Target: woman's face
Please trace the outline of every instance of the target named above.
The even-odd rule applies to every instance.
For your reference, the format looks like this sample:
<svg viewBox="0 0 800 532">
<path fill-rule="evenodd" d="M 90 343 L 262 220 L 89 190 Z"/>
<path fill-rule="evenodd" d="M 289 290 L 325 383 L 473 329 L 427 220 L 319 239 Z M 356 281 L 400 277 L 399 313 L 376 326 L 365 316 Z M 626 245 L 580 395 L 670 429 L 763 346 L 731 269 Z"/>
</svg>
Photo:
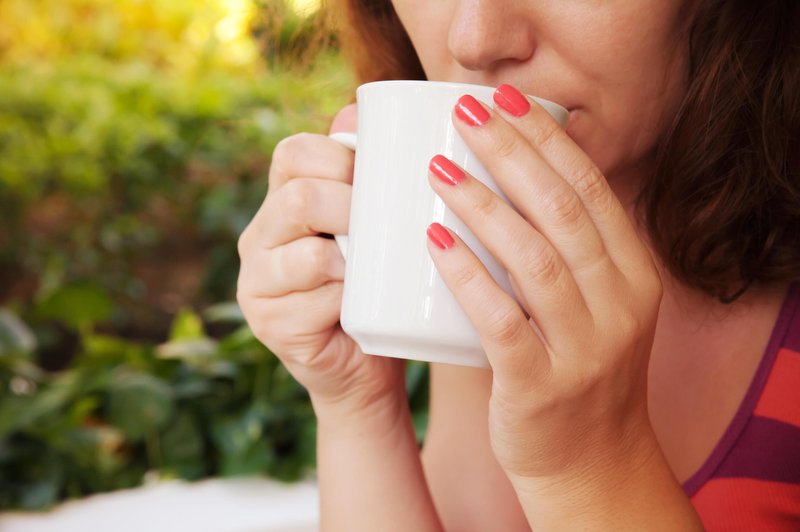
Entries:
<svg viewBox="0 0 800 532">
<path fill-rule="evenodd" d="M 567 131 L 610 178 L 644 169 L 666 119 L 673 114 L 685 89 L 685 56 L 687 44 L 682 28 L 687 16 L 683 8 L 687 0 L 393 0 L 393 4 L 415 47 L 428 79 L 493 85 L 509 83 L 528 93 L 556 101 L 571 110 Z"/>
</svg>

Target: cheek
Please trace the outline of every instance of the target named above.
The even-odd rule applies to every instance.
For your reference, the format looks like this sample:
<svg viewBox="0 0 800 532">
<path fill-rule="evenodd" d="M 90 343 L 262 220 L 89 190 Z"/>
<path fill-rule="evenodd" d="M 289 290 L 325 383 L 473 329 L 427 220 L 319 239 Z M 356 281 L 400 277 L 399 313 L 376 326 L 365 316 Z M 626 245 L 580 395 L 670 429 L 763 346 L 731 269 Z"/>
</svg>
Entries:
<svg viewBox="0 0 800 532">
<path fill-rule="evenodd" d="M 634 61 L 628 62 L 641 68 L 628 70 L 629 74 L 598 80 L 585 110 L 578 110 L 571 119 L 567 130 L 608 177 L 641 165 L 652 153 L 673 119 L 686 91 L 685 61 L 677 55 L 660 61 Z"/>
<path fill-rule="evenodd" d="M 566 131 L 590 157 L 609 180 L 613 180 L 619 174 L 626 173 L 631 168 L 639 166 L 657 142 L 659 136 L 657 131 L 638 113 L 599 117 L 586 111 L 579 110 L 571 118 Z"/>
<path fill-rule="evenodd" d="M 396 13 L 410 39 L 428 79 L 433 80 L 445 80 L 447 66 L 452 60 L 447 47 L 447 29 L 452 13 L 451 2 L 443 1 L 429 2 L 425 0 L 393 0 L 393 5 Z"/>
<path fill-rule="evenodd" d="M 570 16 L 559 20 L 570 20 L 553 38 L 558 52 L 579 85 L 580 99 L 584 108 L 577 111 L 568 126 L 568 131 L 608 176 L 639 165 L 651 153 L 674 115 L 685 92 L 686 81 L 685 54 L 686 41 L 682 33 L 683 17 L 680 13 L 681 1 L 667 0 L 651 5 L 643 1 L 626 0 L 618 2 L 611 1 L 591 9 L 575 4 Z M 575 34 L 574 27 L 582 27 L 582 33 Z"/>
<path fill-rule="evenodd" d="M 570 135 L 592 159 L 608 178 L 612 178 L 616 174 L 637 166 L 652 153 L 674 113 L 674 105 L 655 105 L 653 100 L 636 98 L 642 94 L 633 94 L 628 98 L 622 98 L 600 110 L 579 110 L 571 117 L 567 130 Z"/>
</svg>

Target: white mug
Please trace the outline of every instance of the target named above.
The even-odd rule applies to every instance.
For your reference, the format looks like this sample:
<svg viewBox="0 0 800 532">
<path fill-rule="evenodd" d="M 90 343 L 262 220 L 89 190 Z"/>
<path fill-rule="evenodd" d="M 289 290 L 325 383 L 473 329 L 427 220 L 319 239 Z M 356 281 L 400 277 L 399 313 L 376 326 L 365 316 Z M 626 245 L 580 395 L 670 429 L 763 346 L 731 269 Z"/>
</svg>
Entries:
<svg viewBox="0 0 800 532">
<path fill-rule="evenodd" d="M 508 202 L 507 198 L 455 130 L 450 116 L 459 97 L 467 93 L 486 103 L 490 103 L 495 88 L 457 83 L 403 80 L 368 83 L 357 88 L 358 133 L 335 133 L 330 137 L 355 151 L 353 190 L 348 235 L 335 235 L 346 261 L 341 318 L 342 329 L 354 339 L 364 353 L 467 366 L 488 367 L 488 362 L 476 331 L 437 272 L 427 249 L 426 229 L 434 221 L 446 226 L 462 238 L 506 292 L 515 297 L 507 274 L 488 251 L 432 190 L 427 179 L 429 159 L 438 154 L 448 157 Z M 551 102 L 534 97 L 563 127 L 568 117 L 566 109 Z"/>
</svg>

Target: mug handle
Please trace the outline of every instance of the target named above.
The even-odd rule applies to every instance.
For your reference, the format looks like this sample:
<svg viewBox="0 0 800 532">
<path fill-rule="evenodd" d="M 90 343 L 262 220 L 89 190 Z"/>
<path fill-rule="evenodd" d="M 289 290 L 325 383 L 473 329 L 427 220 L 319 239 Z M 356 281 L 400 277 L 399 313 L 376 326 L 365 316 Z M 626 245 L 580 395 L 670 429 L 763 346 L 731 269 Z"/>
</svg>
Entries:
<svg viewBox="0 0 800 532">
<path fill-rule="evenodd" d="M 339 132 L 328 135 L 330 136 L 328 137 L 337 142 L 345 147 L 355 151 L 357 143 L 357 134 L 348 132 Z M 334 235 L 335 240 L 345 260 L 347 259 L 348 235 Z"/>
</svg>

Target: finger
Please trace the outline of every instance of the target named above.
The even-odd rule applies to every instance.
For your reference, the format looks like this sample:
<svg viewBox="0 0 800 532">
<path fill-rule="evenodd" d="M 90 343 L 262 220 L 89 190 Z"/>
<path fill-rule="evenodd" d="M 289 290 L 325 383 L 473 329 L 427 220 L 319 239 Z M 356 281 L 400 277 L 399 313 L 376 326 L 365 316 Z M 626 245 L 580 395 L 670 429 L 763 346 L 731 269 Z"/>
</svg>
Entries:
<svg viewBox="0 0 800 532">
<path fill-rule="evenodd" d="M 287 348 L 298 348 L 316 339 L 320 332 L 327 331 L 338 323 L 340 315 L 343 282 L 329 282 L 315 289 L 303 292 L 293 292 L 280 297 L 261 297 L 240 287 L 237 299 L 255 336 L 272 350 L 278 352 Z"/>
<path fill-rule="evenodd" d="M 638 268 L 639 264 L 632 264 L 632 258 L 649 262 L 649 258 L 624 208 L 597 167 L 584 151 L 577 145 L 542 106 L 509 85 L 500 85 L 494 94 L 495 110 L 530 143 L 545 162 L 575 190 L 601 236 L 612 259 L 621 269 L 627 266 Z"/>
<path fill-rule="evenodd" d="M 525 220 L 510 206 L 485 185 L 444 157 L 437 154 L 431 161 L 429 179 L 432 188 L 458 218 L 465 223 L 487 249 L 505 268 L 515 280 L 530 315 L 537 324 L 550 345 L 559 339 L 571 338 L 576 327 L 588 322 L 591 317 L 579 288 L 563 260 L 551 243 Z"/>
<path fill-rule="evenodd" d="M 329 134 L 340 132 L 355 132 L 357 128 L 357 105 L 352 103 L 339 110 L 332 121 L 329 131 Z"/>
<path fill-rule="evenodd" d="M 439 224 L 435 223 L 428 228 L 428 249 L 437 270 L 478 333 L 493 371 L 495 380 L 505 384 L 530 387 L 546 375 L 550 365 L 548 352 L 528 322 L 523 311 L 513 298 L 500 288 L 481 262 L 459 237 Z"/>
<path fill-rule="evenodd" d="M 454 120 L 458 131 L 517 209 L 550 241 L 575 277 L 579 286 L 584 287 L 597 279 L 593 276 L 598 270 L 606 272 L 611 264 L 600 235 L 574 189 L 545 162 L 520 133 L 496 113 L 470 96 L 464 96 L 456 104 Z M 470 114 L 483 120 L 469 119 Z"/>
<path fill-rule="evenodd" d="M 276 191 L 268 195 L 259 211 L 251 223 L 259 246 L 270 249 L 302 237 L 320 233 L 339 234 L 346 234 L 348 229 L 352 185 L 324 179 L 312 178 L 297 178 L 290 181 Z"/>
<path fill-rule="evenodd" d="M 531 310 L 530 306 L 527 302 L 527 299 L 522 291 L 522 289 L 517 282 L 513 276 L 509 273 L 508 277 L 510 285 L 516 297 L 523 309 L 526 313 L 529 318 L 531 315 Z"/>
<path fill-rule="evenodd" d="M 242 263 L 239 275 L 255 296 L 278 297 L 294 291 L 306 291 L 314 289 L 331 281 L 342 281 L 344 277 L 345 263 L 337 245 L 333 240 L 310 236 L 300 238 L 273 249 L 255 248 Z"/>
<path fill-rule="evenodd" d="M 339 143 L 323 135 L 307 133 L 300 133 L 286 138 L 279 142 L 273 152 L 269 175 L 269 189 L 275 191 L 294 178 L 301 177 L 311 177 L 336 181 L 343 183 L 352 183 L 354 159 L 354 153 Z"/>
</svg>

